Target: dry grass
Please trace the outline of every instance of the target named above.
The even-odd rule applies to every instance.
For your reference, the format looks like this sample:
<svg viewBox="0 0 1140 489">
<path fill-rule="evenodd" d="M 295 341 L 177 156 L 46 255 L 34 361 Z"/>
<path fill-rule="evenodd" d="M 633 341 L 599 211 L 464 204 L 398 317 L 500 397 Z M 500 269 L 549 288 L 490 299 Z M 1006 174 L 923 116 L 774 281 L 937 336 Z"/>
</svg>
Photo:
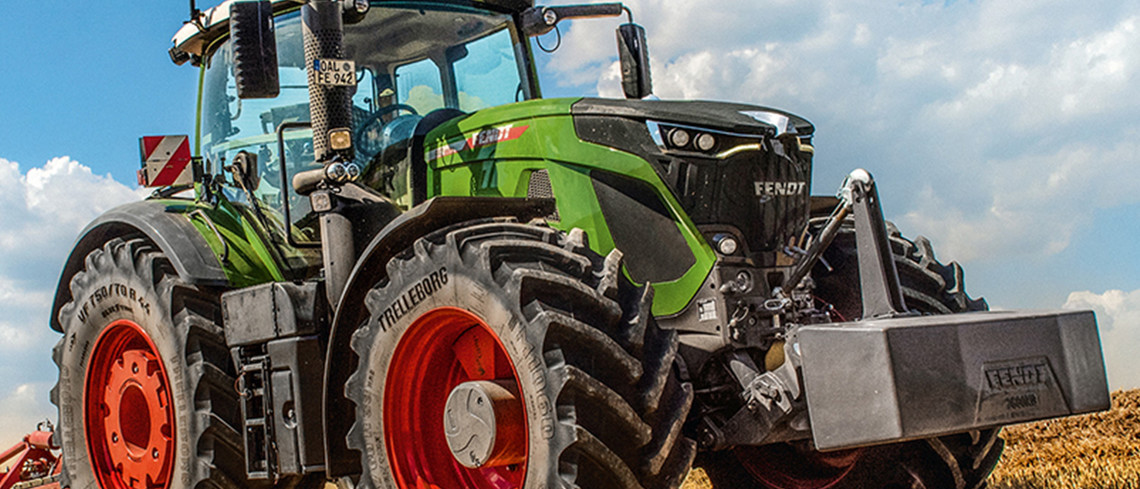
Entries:
<svg viewBox="0 0 1140 489">
<path fill-rule="evenodd" d="M 1140 489 L 1140 390 L 1113 392 L 1113 409 L 1107 412 L 1020 425 L 1007 428 L 1002 432 L 1007 443 L 1002 460 L 990 479 L 990 489 Z M 682 489 L 713 489 L 703 472 L 698 469 L 690 473 Z"/>
<path fill-rule="evenodd" d="M 1117 392 L 1113 394 L 1113 409 L 1107 412 L 1015 426 L 1005 429 L 1003 435 L 1007 443 L 1002 461 L 991 477 L 990 487 L 994 489 L 1140 489 L 1140 390 Z"/>
<path fill-rule="evenodd" d="M 702 469 L 699 468 L 691 470 L 682 486 L 681 489 L 712 489 L 712 485 L 707 476 Z"/>
</svg>

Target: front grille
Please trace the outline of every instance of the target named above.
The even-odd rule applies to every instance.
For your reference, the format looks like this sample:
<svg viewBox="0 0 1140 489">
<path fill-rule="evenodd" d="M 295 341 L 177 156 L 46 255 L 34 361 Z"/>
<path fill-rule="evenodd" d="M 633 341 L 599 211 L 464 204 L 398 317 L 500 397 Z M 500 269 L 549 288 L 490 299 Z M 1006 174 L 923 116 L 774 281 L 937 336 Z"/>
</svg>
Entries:
<svg viewBox="0 0 1140 489">
<path fill-rule="evenodd" d="M 809 159 L 800 156 L 798 151 L 786 152 L 779 141 L 766 138 L 758 149 L 739 152 L 724 159 L 693 157 L 674 158 L 669 164 L 678 167 L 673 172 L 677 177 L 672 186 L 680 202 L 696 225 L 729 225 L 738 228 L 743 234 L 752 253 L 777 251 L 796 241 L 806 225 L 810 199 L 811 166 Z"/>
</svg>

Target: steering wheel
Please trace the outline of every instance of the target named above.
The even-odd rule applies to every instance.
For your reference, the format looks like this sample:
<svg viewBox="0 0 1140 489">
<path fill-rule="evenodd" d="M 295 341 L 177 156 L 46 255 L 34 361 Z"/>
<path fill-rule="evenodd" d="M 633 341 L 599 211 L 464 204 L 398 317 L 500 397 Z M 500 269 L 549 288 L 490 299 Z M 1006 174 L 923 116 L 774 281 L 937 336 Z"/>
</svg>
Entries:
<svg viewBox="0 0 1140 489">
<path fill-rule="evenodd" d="M 368 128 L 380 120 L 380 118 L 392 112 L 399 110 L 403 110 L 409 112 L 414 115 L 418 115 L 418 112 L 410 105 L 399 103 L 381 107 L 381 108 L 367 115 L 357 125 L 354 136 L 354 141 L 364 141 L 363 137 Z"/>
</svg>

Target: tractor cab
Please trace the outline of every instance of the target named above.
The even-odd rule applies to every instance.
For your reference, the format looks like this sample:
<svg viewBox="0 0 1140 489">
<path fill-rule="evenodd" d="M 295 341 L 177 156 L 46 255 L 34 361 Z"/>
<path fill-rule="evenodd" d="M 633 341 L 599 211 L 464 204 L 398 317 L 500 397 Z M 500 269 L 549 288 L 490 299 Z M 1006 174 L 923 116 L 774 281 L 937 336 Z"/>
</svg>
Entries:
<svg viewBox="0 0 1140 489">
<path fill-rule="evenodd" d="M 344 48 L 346 59 L 352 61 L 351 109 L 355 161 L 362 171 L 360 183 L 375 190 L 405 210 L 412 205 L 409 187 L 409 143 L 420 121 L 433 112 L 454 116 L 538 97 L 527 41 L 510 13 L 494 9 L 434 2 L 379 3 L 345 27 Z M 284 133 L 282 146 L 277 144 L 277 128 L 285 123 L 309 122 L 310 110 L 300 10 L 295 8 L 276 15 L 275 24 L 280 93 L 276 98 L 239 98 L 234 75 L 234 48 L 232 40 L 224 35 L 203 51 L 204 79 L 202 91 L 201 153 L 207 166 L 218 173 L 242 151 L 258 156 L 260 174 L 251 195 L 280 214 L 287 197 L 300 208 L 291 213 L 298 221 L 308 214 L 307 203 L 288 185 L 282 185 L 280 162 L 286 161 L 290 176 L 316 167 L 311 128 Z"/>
<path fill-rule="evenodd" d="M 529 37 L 549 31 L 565 18 L 619 15 L 624 8 L 619 4 L 568 7 L 536 8 L 529 2 L 502 0 L 482 2 L 432 1 L 406 2 L 346 2 L 343 29 L 343 59 L 351 62 L 351 72 L 341 80 L 351 98 L 351 154 L 345 158 L 355 164 L 360 174 L 354 181 L 374 191 L 403 211 L 416 205 L 412 188 L 413 135 L 465 114 L 541 97 Z M 206 174 L 222 174 L 240 154 L 256 156 L 257 175 L 248 175 L 246 185 L 234 184 L 225 189 L 233 202 L 256 200 L 278 220 L 288 219 L 295 224 L 313 216 L 307 200 L 282 177 L 282 161 L 288 176 L 322 167 L 326 162 L 315 153 L 312 127 L 299 125 L 312 120 L 301 9 L 294 1 L 263 2 L 272 8 L 278 90 L 267 97 L 241 97 L 235 66 L 235 40 L 227 27 L 234 2 L 230 1 L 199 14 L 200 22 L 186 24 L 175 37 L 171 55 L 176 62 L 190 61 L 202 66 L 199 152 Z M 643 42 L 644 31 L 628 25 L 622 29 L 642 36 L 642 41 L 630 36 L 630 44 Z M 317 229 L 302 227 L 299 231 L 312 237 Z M 276 133 L 283 123 L 288 125 L 280 138 Z"/>
</svg>

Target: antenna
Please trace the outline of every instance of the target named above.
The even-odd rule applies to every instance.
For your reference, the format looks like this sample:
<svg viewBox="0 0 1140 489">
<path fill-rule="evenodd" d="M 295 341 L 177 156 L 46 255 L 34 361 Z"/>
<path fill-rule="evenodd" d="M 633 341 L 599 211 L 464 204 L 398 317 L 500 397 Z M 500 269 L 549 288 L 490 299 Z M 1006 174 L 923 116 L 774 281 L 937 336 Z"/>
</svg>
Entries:
<svg viewBox="0 0 1140 489">
<path fill-rule="evenodd" d="M 201 22 L 201 11 L 196 8 L 196 0 L 189 0 L 190 18 L 187 22 L 197 26 L 200 31 L 204 31 L 205 29 Z"/>
</svg>

